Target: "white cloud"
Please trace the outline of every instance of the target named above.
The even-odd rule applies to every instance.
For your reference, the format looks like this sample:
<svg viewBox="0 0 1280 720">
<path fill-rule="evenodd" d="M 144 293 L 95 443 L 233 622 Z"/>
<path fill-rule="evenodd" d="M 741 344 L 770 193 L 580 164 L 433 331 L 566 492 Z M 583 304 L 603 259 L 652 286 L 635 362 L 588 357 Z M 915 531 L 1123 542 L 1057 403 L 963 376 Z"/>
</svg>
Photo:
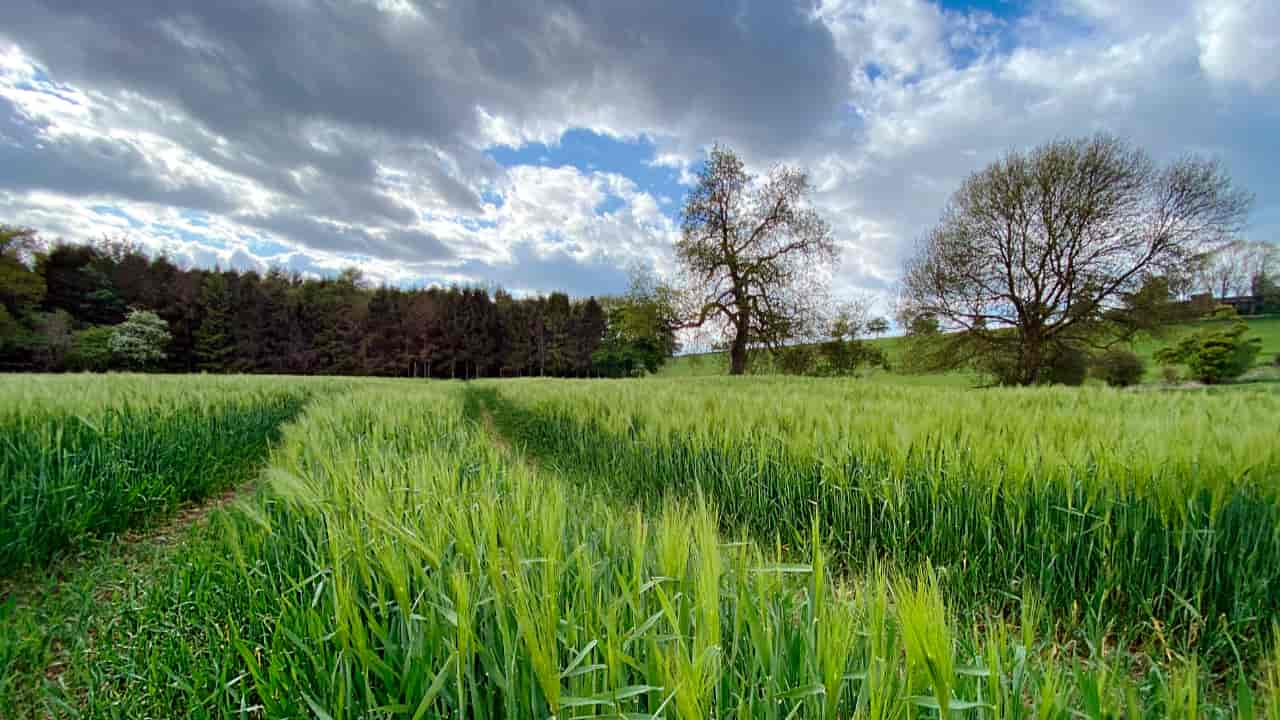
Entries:
<svg viewBox="0 0 1280 720">
<path fill-rule="evenodd" d="M 1259 93 L 1280 89 L 1280 4 L 1272 0 L 1202 0 L 1199 4 L 1197 16 L 1200 26 L 1197 38 L 1200 46 L 1200 62 L 1206 73 L 1218 81 L 1243 84 Z"/>
<path fill-rule="evenodd" d="M 1260 194 L 1255 234 L 1268 235 L 1280 230 L 1280 197 L 1265 194 L 1280 176 L 1262 148 L 1276 148 L 1275 134 L 1264 129 L 1268 121 L 1280 122 L 1280 103 L 1275 93 L 1259 94 L 1280 66 L 1262 61 L 1280 31 L 1274 19 L 1279 3 L 1219 3 L 1209 15 L 1226 14 L 1227 21 L 1208 22 L 1185 2 L 1102 3 L 1084 0 L 1041 4 L 1033 14 L 1003 25 L 986 18 L 973 25 L 934 6 L 905 0 L 827 0 L 821 12 L 855 66 L 874 65 L 882 74 L 875 80 L 855 75 L 850 92 L 859 119 L 847 142 L 809 160 L 825 208 L 846 248 L 836 287 L 878 289 L 884 310 L 903 261 L 921 235 L 937 220 L 948 196 L 966 176 L 1008 151 L 1063 137 L 1109 131 L 1126 137 L 1163 160 L 1191 151 L 1220 157 L 1237 179 Z M 1223 72 L 1205 69 L 1204 33 L 1218 33 L 1237 53 L 1222 60 Z M 1250 97 L 1220 86 L 1228 71 L 1251 66 L 1255 74 L 1244 79 L 1256 95 Z M 963 38 L 977 38 L 978 51 L 962 62 L 947 54 Z M 979 39 L 991 32 L 1004 34 L 1005 49 Z M 903 18 L 910 18 L 911 32 L 902 32 Z"/>
<path fill-rule="evenodd" d="M 580 261 L 596 258 L 608 258 L 622 268 L 635 261 L 651 261 L 664 265 L 669 262 L 669 249 L 675 233 L 673 222 L 658 209 L 657 201 L 648 193 L 640 190 L 632 180 L 617 174 L 601 172 L 584 173 L 573 167 L 516 166 L 510 169 L 503 192 L 504 204 L 491 214 L 495 227 L 487 231 L 497 248 L 519 242 L 541 254 L 564 253 Z M 610 211 L 604 211 L 611 202 L 618 206 Z"/>
</svg>

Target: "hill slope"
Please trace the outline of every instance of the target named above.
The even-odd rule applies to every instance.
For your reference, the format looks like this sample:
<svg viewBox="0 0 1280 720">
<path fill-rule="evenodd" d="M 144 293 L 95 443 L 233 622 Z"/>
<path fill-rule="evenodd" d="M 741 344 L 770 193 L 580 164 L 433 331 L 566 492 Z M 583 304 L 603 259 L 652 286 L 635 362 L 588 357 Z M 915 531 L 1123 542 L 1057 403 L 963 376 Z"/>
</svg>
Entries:
<svg viewBox="0 0 1280 720">
<path fill-rule="evenodd" d="M 673 359 L 657 374 L 662 377 L 686 377 L 727 374 L 727 356 L 723 351 L 680 356 Z M 1159 378 L 1159 368 L 1152 358 L 1157 350 L 1176 341 L 1180 337 L 1196 330 L 1224 322 L 1215 320 L 1205 320 L 1170 327 L 1163 337 L 1142 336 L 1133 346 L 1134 351 L 1147 362 L 1147 379 Z M 1250 328 L 1250 335 L 1262 338 L 1262 350 L 1257 361 L 1258 365 L 1270 363 L 1280 352 L 1280 314 L 1246 318 Z M 930 375 L 903 375 L 895 373 L 873 373 L 870 377 L 914 384 L 937 385 L 950 385 L 971 384 L 977 378 L 970 372 L 952 372 Z M 877 346 L 887 354 L 892 365 L 897 366 L 903 347 L 901 336 L 866 340 L 871 344 Z"/>
</svg>

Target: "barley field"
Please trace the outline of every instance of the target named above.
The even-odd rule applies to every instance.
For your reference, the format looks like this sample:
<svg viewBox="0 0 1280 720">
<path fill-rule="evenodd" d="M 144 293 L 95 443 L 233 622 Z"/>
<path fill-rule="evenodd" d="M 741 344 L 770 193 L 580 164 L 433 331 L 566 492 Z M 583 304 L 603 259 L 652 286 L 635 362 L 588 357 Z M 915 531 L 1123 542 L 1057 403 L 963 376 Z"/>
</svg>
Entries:
<svg viewBox="0 0 1280 720">
<path fill-rule="evenodd" d="M 0 377 L 6 598 L 0 602 L 0 717 L 631 718 L 867 718 L 1280 717 L 1278 472 L 1274 427 L 1280 396 L 1272 392 L 1123 392 L 1100 389 L 966 390 L 789 378 L 452 382 L 262 378 Z M 256 479 L 251 487 L 164 546 L 142 543 L 121 551 L 118 534 L 162 521 L 177 505 Z"/>
<path fill-rule="evenodd" d="M 0 383 L 0 513 L 0 575 L 45 560 L 106 534 L 128 530 L 175 508 L 182 501 L 198 500 L 230 486 L 242 466 L 266 455 L 277 428 L 300 411 L 315 383 L 292 380 L 283 387 L 269 379 L 185 378 L 126 375 L 109 379 L 87 376 L 9 376 Z"/>
</svg>

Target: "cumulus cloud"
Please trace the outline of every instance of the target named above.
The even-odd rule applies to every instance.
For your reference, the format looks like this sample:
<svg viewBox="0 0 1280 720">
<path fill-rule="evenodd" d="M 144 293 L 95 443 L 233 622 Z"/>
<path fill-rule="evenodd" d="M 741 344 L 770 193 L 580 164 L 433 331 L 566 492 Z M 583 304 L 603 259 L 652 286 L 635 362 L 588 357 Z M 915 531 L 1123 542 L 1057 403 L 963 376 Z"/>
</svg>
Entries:
<svg viewBox="0 0 1280 720">
<path fill-rule="evenodd" d="M 890 5 L 907 8 L 884 28 L 836 29 L 837 38 L 860 34 L 874 39 L 858 45 L 860 66 L 882 57 L 883 76 L 852 87 L 861 122 L 850 145 L 814 161 L 825 204 L 847 246 L 843 272 L 847 286 L 878 289 L 887 303 L 893 279 L 918 238 L 937 220 L 948 196 L 966 176 L 1009 150 L 1024 148 L 1052 139 L 1104 131 L 1127 137 L 1164 161 L 1191 151 L 1220 158 L 1237 179 L 1260 195 L 1252 233 L 1274 239 L 1280 230 L 1280 197 L 1268 193 L 1278 173 L 1271 160 L 1280 149 L 1266 125 L 1280 120 L 1278 94 L 1245 93 L 1223 84 L 1224 76 L 1203 70 L 1202 33 L 1212 31 L 1195 8 L 1185 3 L 1098 3 L 1082 0 L 1043 5 L 1038 12 L 1013 19 L 984 18 L 971 25 L 931 5 L 893 0 L 877 2 L 827 6 L 833 23 L 874 23 Z M 1252 38 L 1276 38 L 1280 22 L 1254 7 Z M 974 38 L 972 46 L 984 48 L 972 56 L 941 61 L 958 37 Z M 899 18 L 914 15 L 913 33 L 893 33 Z"/>
<path fill-rule="evenodd" d="M 1274 62 L 1280 10 L 1267 0 L 1060 0 L 969 8 L 923 0 L 854 0 L 614 3 L 552 0 L 492 4 L 459 0 L 203 2 L 12 0 L 0 5 L 0 209 L 5 218 L 73 239 L 120 233 L 189 261 L 250 269 L 275 264 L 319 274 L 356 262 L 373 278 L 393 282 L 498 282 L 529 293 L 562 287 L 590 292 L 621 290 L 626 267 L 638 263 L 669 270 L 679 201 L 705 146 L 719 141 L 738 149 L 757 170 L 782 160 L 811 168 L 821 204 L 846 249 L 836 288 L 874 290 L 888 303 L 902 261 L 964 176 L 1007 151 L 1057 137 L 1106 130 L 1125 135 L 1163 159 L 1189 151 L 1213 154 L 1260 197 L 1254 233 L 1280 231 L 1277 173 L 1280 72 Z M 642 138 L 653 151 L 647 166 L 674 170 L 673 183 L 658 189 L 606 163 L 496 162 L 494 145 L 556 144 L 570 129 L 587 129 L 626 144 Z"/>
<path fill-rule="evenodd" d="M 1200 63 L 1211 77 L 1222 81 L 1245 84 L 1257 93 L 1280 91 L 1280 63 L 1276 63 L 1280 50 L 1280 4 L 1267 0 L 1224 0 L 1215 2 L 1201 2 L 1198 7 Z"/>
</svg>

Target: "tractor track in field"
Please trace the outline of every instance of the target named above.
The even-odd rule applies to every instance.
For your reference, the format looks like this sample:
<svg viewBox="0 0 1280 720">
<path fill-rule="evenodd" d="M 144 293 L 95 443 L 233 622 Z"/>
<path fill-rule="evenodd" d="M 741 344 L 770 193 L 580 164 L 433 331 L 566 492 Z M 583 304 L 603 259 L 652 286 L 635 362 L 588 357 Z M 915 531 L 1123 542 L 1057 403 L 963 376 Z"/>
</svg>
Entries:
<svg viewBox="0 0 1280 720">
<path fill-rule="evenodd" d="M 531 454 L 516 446 L 499 428 L 495 419 L 492 407 L 488 398 L 478 398 L 472 417 L 478 423 L 495 447 L 509 459 L 513 461 L 524 465 L 535 471 L 542 469 L 538 459 Z"/>
<path fill-rule="evenodd" d="M 89 550 L 65 557 L 46 567 L 30 569 L 0 580 L 0 604 L 14 598 L 20 603 L 24 598 L 34 592 L 55 594 L 82 569 L 88 564 L 106 561 L 121 561 L 130 566 L 144 548 L 171 546 L 192 527 L 205 524 L 214 511 L 225 508 L 241 497 L 251 492 L 257 482 L 257 478 L 223 490 L 197 501 L 188 501 L 181 504 L 161 522 L 141 527 L 127 529 L 98 543 L 96 552 Z"/>
<path fill-rule="evenodd" d="M 257 484 L 257 478 L 235 485 L 198 501 L 184 503 L 178 507 L 171 517 L 156 526 L 128 531 L 120 539 L 125 551 L 144 543 L 168 545 L 178 536 L 184 533 L 193 526 L 205 523 L 213 512 L 226 507 L 240 497 L 249 494 Z"/>
<path fill-rule="evenodd" d="M 542 468 L 537 458 L 515 446 L 498 428 L 491 411 L 486 407 L 480 411 L 479 421 L 489 439 L 498 450 L 512 462 L 522 464 L 535 473 L 540 472 Z"/>
<path fill-rule="evenodd" d="M 62 594 L 67 587 L 79 584 L 94 567 L 118 564 L 126 575 L 133 575 L 159 563 L 196 527 L 206 525 L 213 513 L 229 506 L 239 498 L 252 492 L 257 482 L 256 478 L 211 495 L 198 501 L 184 502 L 163 521 L 146 527 L 129 529 L 105 541 L 99 553 L 83 553 L 66 558 L 50 567 L 32 570 L 4 580 L 0 584 L 0 603 L 13 601 L 14 609 L 30 608 Z M 49 658 L 40 673 L 47 683 L 58 684 L 71 665 L 71 649 L 55 636 L 49 643 Z M 114 578 L 103 578 L 92 590 L 93 597 L 98 603 L 108 604 L 117 600 L 119 581 Z"/>
</svg>

